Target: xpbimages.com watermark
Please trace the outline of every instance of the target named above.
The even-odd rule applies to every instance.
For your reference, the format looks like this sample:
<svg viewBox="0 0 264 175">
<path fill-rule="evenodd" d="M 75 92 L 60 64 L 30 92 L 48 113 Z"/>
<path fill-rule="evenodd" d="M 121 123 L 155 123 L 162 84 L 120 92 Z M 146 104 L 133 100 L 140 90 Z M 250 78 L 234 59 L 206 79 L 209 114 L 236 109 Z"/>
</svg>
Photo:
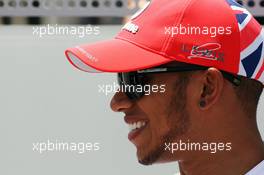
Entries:
<svg viewBox="0 0 264 175">
<path fill-rule="evenodd" d="M 173 37 L 176 35 L 207 35 L 213 38 L 217 36 L 218 35 L 231 35 L 232 33 L 232 27 L 228 27 L 220 26 L 216 27 L 212 26 L 192 26 L 188 24 L 185 26 L 181 24 L 178 26 L 174 26 L 166 27 L 164 28 L 165 34 L 170 36 Z"/>
<path fill-rule="evenodd" d="M 40 26 L 34 26 L 32 27 L 33 33 L 33 35 L 41 38 L 47 36 L 74 36 L 79 38 L 83 38 L 89 35 L 99 35 L 100 33 L 100 27 L 98 26 L 87 25 L 83 26 L 65 26 L 56 24 L 54 25 L 46 24 L 48 25 Z"/>
<path fill-rule="evenodd" d="M 144 95 L 149 95 L 152 93 L 165 93 L 166 89 L 166 85 L 153 85 L 155 84 L 149 85 L 126 85 L 118 86 L 120 85 L 114 82 L 113 84 L 102 85 L 98 85 L 98 92 L 107 95 L 112 94 L 118 92 L 135 92 L 140 93 L 144 92 Z"/>
<path fill-rule="evenodd" d="M 33 152 L 36 152 L 41 154 L 49 152 L 74 152 L 80 154 L 82 154 L 93 151 L 99 151 L 100 149 L 100 143 L 96 142 L 73 142 L 57 141 L 59 140 L 52 141 L 49 140 L 45 141 L 32 143 L 32 148 Z"/>
<path fill-rule="evenodd" d="M 226 143 L 220 142 L 214 142 L 209 143 L 205 142 L 200 143 L 187 141 L 188 142 L 183 142 L 181 139 L 179 142 L 169 143 L 165 143 L 164 145 L 165 149 L 163 150 L 168 151 L 173 154 L 174 152 L 181 151 L 207 151 L 213 154 L 214 154 L 221 151 L 231 151 L 232 147 L 232 145 L 230 142 Z"/>
</svg>

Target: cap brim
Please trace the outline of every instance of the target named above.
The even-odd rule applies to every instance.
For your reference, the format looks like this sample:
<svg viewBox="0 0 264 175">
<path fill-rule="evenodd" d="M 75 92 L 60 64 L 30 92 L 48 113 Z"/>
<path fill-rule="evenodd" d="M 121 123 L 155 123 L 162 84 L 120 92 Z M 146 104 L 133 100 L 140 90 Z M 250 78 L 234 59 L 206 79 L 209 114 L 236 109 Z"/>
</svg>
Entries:
<svg viewBox="0 0 264 175">
<path fill-rule="evenodd" d="M 170 62 L 172 60 L 164 57 L 156 53 L 151 52 L 150 50 L 144 49 L 136 45 L 129 42 L 118 39 L 109 40 L 92 44 L 83 45 L 72 48 L 67 49 L 65 52 L 66 55 L 71 64 L 72 64 L 77 68 L 83 71 L 90 72 L 128 72 L 153 67 Z"/>
</svg>

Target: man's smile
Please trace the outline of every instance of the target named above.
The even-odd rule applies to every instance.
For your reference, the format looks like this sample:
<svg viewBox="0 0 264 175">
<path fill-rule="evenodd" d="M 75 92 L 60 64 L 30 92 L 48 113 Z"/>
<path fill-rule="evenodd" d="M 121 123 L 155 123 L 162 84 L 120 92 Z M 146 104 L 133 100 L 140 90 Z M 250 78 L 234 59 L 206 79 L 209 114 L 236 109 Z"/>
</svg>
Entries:
<svg viewBox="0 0 264 175">
<path fill-rule="evenodd" d="M 143 119 L 141 116 L 141 118 L 138 116 L 132 115 L 134 116 L 130 115 L 128 117 L 128 115 L 124 117 L 125 122 L 128 124 L 129 130 L 128 139 L 133 142 L 134 142 L 135 138 L 145 129 L 148 124 L 148 120 L 147 119 Z"/>
</svg>

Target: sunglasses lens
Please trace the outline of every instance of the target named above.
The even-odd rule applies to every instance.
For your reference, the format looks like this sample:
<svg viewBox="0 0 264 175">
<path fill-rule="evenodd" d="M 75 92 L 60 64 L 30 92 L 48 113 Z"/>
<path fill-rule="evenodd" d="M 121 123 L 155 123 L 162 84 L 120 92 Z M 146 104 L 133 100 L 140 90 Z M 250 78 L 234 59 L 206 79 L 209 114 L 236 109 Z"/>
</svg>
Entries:
<svg viewBox="0 0 264 175">
<path fill-rule="evenodd" d="M 128 97 L 129 99 L 134 100 L 141 98 L 144 94 L 144 92 L 137 87 L 141 86 L 141 82 L 139 80 L 138 74 L 137 74 L 134 72 L 130 72 L 128 73 L 118 73 L 118 83 L 120 86 L 121 91 L 125 93 Z"/>
<path fill-rule="evenodd" d="M 117 75 L 117 79 L 119 86 L 122 86 L 123 82 L 122 77 L 122 73 L 118 73 Z"/>
</svg>

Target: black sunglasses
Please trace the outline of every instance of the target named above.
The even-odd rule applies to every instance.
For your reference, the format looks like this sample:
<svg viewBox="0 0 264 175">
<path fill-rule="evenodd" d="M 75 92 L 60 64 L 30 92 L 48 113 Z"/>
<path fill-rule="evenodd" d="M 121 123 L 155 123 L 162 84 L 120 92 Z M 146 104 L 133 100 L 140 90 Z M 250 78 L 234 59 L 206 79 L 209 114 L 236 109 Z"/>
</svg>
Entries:
<svg viewBox="0 0 264 175">
<path fill-rule="evenodd" d="M 144 88 L 141 88 L 146 85 L 144 79 L 144 78 L 147 74 L 158 73 L 179 72 L 192 71 L 205 70 L 206 70 L 210 67 L 206 67 L 195 65 L 188 65 L 188 66 L 168 67 L 157 67 L 148 69 L 140 70 L 132 72 L 118 73 L 118 83 L 123 92 L 127 95 L 129 99 L 134 100 L 135 100 L 139 99 L 145 95 Z M 240 76 L 234 75 L 230 73 L 221 70 L 222 76 L 236 86 L 240 85 L 241 80 Z"/>
</svg>

